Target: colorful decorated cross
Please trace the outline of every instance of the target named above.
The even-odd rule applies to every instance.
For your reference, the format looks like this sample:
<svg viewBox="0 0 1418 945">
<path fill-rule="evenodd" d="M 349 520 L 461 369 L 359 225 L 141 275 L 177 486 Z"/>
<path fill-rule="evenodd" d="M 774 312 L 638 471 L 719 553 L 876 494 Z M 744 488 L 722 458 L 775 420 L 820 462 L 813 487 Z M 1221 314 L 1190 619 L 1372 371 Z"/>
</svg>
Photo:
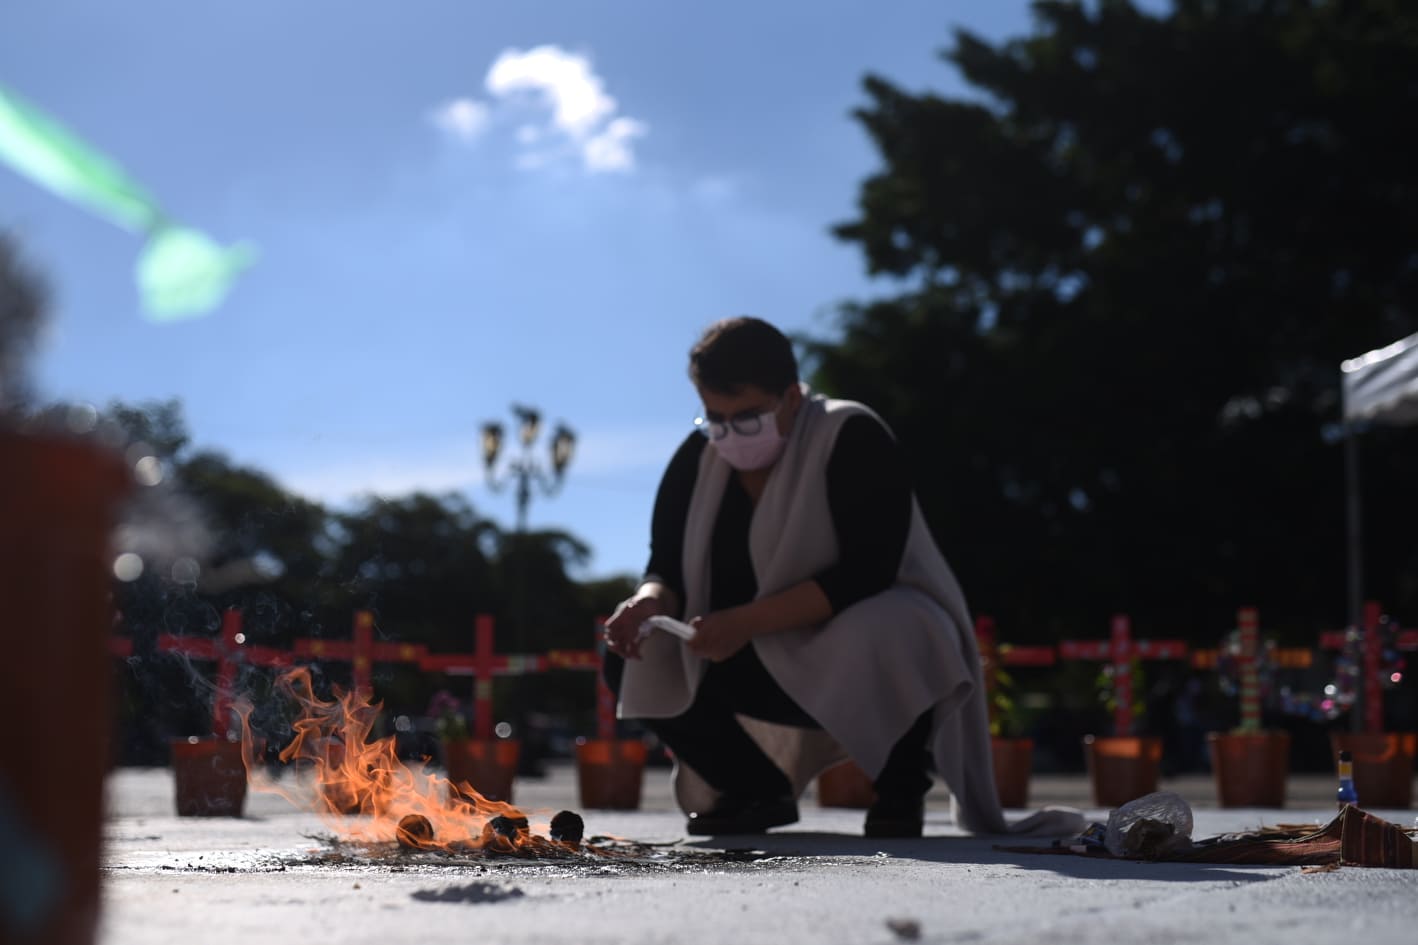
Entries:
<svg viewBox="0 0 1418 945">
<path fill-rule="evenodd" d="M 1362 674 L 1363 703 L 1360 708 L 1362 723 L 1365 731 L 1378 732 L 1383 729 L 1383 691 L 1389 684 L 1399 680 L 1404 660 L 1397 653 L 1418 651 L 1418 631 L 1401 629 L 1385 620 L 1380 602 L 1368 601 L 1364 605 L 1362 634 L 1354 628 L 1341 631 L 1327 631 L 1320 636 L 1321 649 L 1340 651 L 1339 689 L 1346 690 L 1346 680 L 1352 681 Z M 1357 653 L 1349 647 L 1351 636 L 1357 636 Z"/>
<path fill-rule="evenodd" d="M 1383 693 L 1384 682 L 1380 676 L 1382 661 L 1383 642 L 1380 636 L 1381 608 L 1378 602 L 1368 601 L 1364 608 L 1364 631 L 1362 650 L 1362 663 L 1365 682 L 1364 691 L 1363 721 L 1366 732 L 1375 733 L 1383 730 Z"/>
<path fill-rule="evenodd" d="M 1314 664 L 1314 654 L 1311 649 L 1303 647 L 1274 647 L 1265 649 L 1267 657 L 1272 660 L 1275 666 L 1280 669 L 1308 669 Z M 1222 662 L 1222 652 L 1216 648 L 1192 649 L 1190 656 L 1190 664 L 1194 669 L 1206 671 L 1218 669 Z"/>
<path fill-rule="evenodd" d="M 975 635 L 981 663 L 985 699 L 992 735 L 1008 734 L 1008 720 L 1000 716 L 1012 711 L 1014 704 L 1013 694 L 1008 691 L 1013 681 L 1003 673 L 1003 666 L 1047 666 L 1056 663 L 1056 652 L 1052 646 L 1017 646 L 999 643 L 996 638 L 994 618 L 982 615 L 976 618 Z"/>
<path fill-rule="evenodd" d="M 307 638 L 294 640 L 294 654 L 303 662 L 347 662 L 351 664 L 351 676 L 353 689 L 362 701 L 373 697 L 372 672 L 374 663 L 412 663 L 421 665 L 428 652 L 425 645 L 374 640 L 374 615 L 367 611 L 356 611 L 354 618 L 352 637 L 350 641 Z"/>
<path fill-rule="evenodd" d="M 494 621 L 490 615 L 479 615 L 475 618 L 474 637 L 474 651 L 470 654 L 429 654 L 420 664 L 426 671 L 439 671 L 454 675 L 474 675 L 474 734 L 476 738 L 484 740 L 493 738 L 492 707 L 492 679 L 495 672 L 506 666 L 505 658 L 499 659 L 494 653 Z"/>
<path fill-rule="evenodd" d="M 1094 660 L 1111 662 L 1115 691 L 1115 706 L 1114 723 L 1117 734 L 1124 735 L 1131 732 L 1133 724 L 1133 683 L 1131 672 L 1133 659 L 1169 660 L 1187 658 L 1188 644 L 1179 640 L 1132 640 L 1130 618 L 1122 614 L 1112 617 L 1110 641 L 1064 641 L 1059 644 L 1059 655 L 1062 660 Z"/>
<path fill-rule="evenodd" d="M 1041 645 L 1019 645 L 997 642 L 994 617 L 982 615 L 976 618 L 975 631 L 977 644 L 986 674 L 986 688 L 990 687 L 989 670 L 992 665 L 1009 666 L 1051 666 L 1057 662 L 1057 652 L 1053 646 Z"/>
<path fill-rule="evenodd" d="M 995 620 L 988 616 L 978 616 L 975 622 L 975 635 L 981 663 L 987 705 L 991 710 L 991 716 L 993 716 L 993 702 L 991 697 L 997 684 L 998 652 L 995 635 Z"/>
<path fill-rule="evenodd" d="M 439 671 L 452 675 L 474 676 L 474 736 L 479 739 L 493 738 L 492 706 L 493 680 L 496 676 L 535 674 L 557 669 L 596 670 L 600 667 L 600 655 L 594 650 L 553 650 L 543 654 L 515 654 L 497 655 L 494 651 L 494 618 L 480 614 L 475 621 L 474 651 L 470 654 L 427 654 L 420 661 L 420 667 L 427 671 Z"/>
<path fill-rule="evenodd" d="M 1239 665 L 1240 720 L 1239 731 L 1247 733 L 1257 733 L 1261 731 L 1261 720 L 1260 687 L 1258 664 L 1260 646 L 1257 609 L 1253 607 L 1243 607 L 1238 610 L 1237 618 L 1240 644 Z"/>
</svg>

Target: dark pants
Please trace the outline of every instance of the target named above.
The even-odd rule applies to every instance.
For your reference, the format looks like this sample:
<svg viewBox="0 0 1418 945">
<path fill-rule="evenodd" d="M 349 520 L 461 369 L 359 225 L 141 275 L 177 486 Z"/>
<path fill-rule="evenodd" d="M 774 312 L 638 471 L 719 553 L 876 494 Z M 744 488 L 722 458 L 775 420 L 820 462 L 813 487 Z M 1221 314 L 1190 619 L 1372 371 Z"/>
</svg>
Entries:
<svg viewBox="0 0 1418 945">
<path fill-rule="evenodd" d="M 791 784 L 785 774 L 762 750 L 734 717 L 738 714 L 775 723 L 807 728 L 822 727 L 777 684 L 750 644 L 725 661 L 709 664 L 691 707 L 678 717 L 639 720 L 712 787 L 725 794 L 769 798 L 791 794 Z M 874 786 L 882 799 L 909 800 L 922 796 L 931 786 L 927 745 L 930 728 L 930 710 L 919 717 L 893 748 Z M 604 667 L 607 684 L 619 696 L 624 662 L 609 653 Z"/>
</svg>

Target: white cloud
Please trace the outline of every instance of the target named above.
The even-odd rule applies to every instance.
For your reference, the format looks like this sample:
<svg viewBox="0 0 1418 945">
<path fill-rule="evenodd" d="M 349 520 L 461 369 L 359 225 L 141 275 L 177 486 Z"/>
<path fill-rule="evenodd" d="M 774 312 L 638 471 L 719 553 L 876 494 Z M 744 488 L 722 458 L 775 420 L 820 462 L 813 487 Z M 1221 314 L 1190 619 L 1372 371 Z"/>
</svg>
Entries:
<svg viewBox="0 0 1418 945">
<path fill-rule="evenodd" d="M 519 123 L 514 135 L 519 150 L 513 164 L 523 170 L 546 167 L 574 153 L 587 173 L 631 173 L 637 166 L 632 142 L 647 135 L 650 127 L 643 121 L 618 114 L 619 104 L 607 91 L 588 58 L 548 44 L 525 50 L 506 48 L 496 58 L 485 77 L 485 86 L 494 105 L 467 98 L 458 98 L 434 110 L 433 119 L 438 127 L 462 140 L 471 142 L 483 133 L 493 117 L 493 105 L 505 111 L 529 104 L 548 114 L 544 123 Z"/>
<path fill-rule="evenodd" d="M 528 150 L 518 154 L 514 160 L 514 165 L 518 170 L 527 171 L 533 171 L 550 166 L 556 161 L 558 156 L 555 152 Z"/>
<path fill-rule="evenodd" d="M 447 102 L 431 110 L 430 119 L 434 125 L 446 133 L 465 142 L 473 142 L 486 128 L 490 119 L 490 109 L 485 103 L 467 98 L 458 98 Z"/>
<path fill-rule="evenodd" d="M 437 494 L 464 490 L 482 483 L 482 463 L 474 447 L 443 449 L 421 457 L 392 459 L 369 457 L 335 459 L 329 462 L 276 471 L 277 478 L 288 488 L 302 495 L 324 502 L 341 503 L 366 495 L 400 496 L 419 491 Z"/>
<path fill-rule="evenodd" d="M 629 171 L 634 169 L 635 160 L 631 145 L 632 139 L 644 136 L 649 128 L 642 122 L 622 116 L 610 122 L 603 131 L 584 142 L 583 155 L 587 168 L 593 172 L 608 171 Z"/>
<path fill-rule="evenodd" d="M 292 461 L 286 445 L 249 462 L 269 470 L 284 487 L 309 498 L 337 505 L 368 495 L 403 496 L 418 491 L 436 494 L 471 491 L 477 496 L 486 492 L 480 445 L 467 439 L 433 439 L 414 446 L 402 441 L 396 450 L 324 444 L 317 460 L 307 456 Z M 685 435 L 689 425 L 599 429 L 579 432 L 570 475 L 595 480 L 603 485 L 624 481 L 637 484 L 647 475 L 654 479 Z M 543 446 L 536 458 L 545 459 Z"/>
<path fill-rule="evenodd" d="M 535 92 L 552 108 L 552 125 L 578 141 L 590 136 L 601 123 L 615 113 L 618 103 L 604 92 L 602 80 L 594 72 L 589 61 L 584 57 L 564 51 L 553 45 L 543 45 L 525 52 L 515 49 L 504 50 L 490 68 L 485 82 L 487 90 L 495 97 L 504 98 L 523 92 Z"/>
<path fill-rule="evenodd" d="M 721 204 L 731 200 L 737 195 L 739 189 L 736 181 L 730 178 L 721 176 L 705 176 L 694 181 L 690 188 L 690 194 L 696 199 L 707 204 Z"/>
<path fill-rule="evenodd" d="M 579 435 L 572 467 L 573 474 L 590 476 L 611 477 L 636 472 L 650 471 L 658 475 L 693 426 L 687 421 L 677 425 L 640 426 L 629 428 L 591 430 Z"/>
</svg>

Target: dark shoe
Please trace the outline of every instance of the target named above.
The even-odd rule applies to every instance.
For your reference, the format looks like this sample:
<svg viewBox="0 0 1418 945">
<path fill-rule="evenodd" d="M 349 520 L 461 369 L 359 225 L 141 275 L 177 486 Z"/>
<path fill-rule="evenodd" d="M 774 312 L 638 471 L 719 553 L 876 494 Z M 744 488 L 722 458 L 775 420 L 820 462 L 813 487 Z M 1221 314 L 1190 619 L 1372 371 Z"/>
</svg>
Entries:
<svg viewBox="0 0 1418 945">
<path fill-rule="evenodd" d="M 878 799 L 868 810 L 864 826 L 864 835 L 868 837 L 889 838 L 918 838 L 922 836 L 924 817 L 924 800 L 921 796 L 907 799 L 893 798 Z"/>
<path fill-rule="evenodd" d="M 793 797 L 786 795 L 773 798 L 755 798 L 731 795 L 724 795 L 709 811 L 690 813 L 686 830 L 691 835 L 703 836 L 764 833 L 768 828 L 794 823 L 799 819 L 797 806 Z"/>
</svg>

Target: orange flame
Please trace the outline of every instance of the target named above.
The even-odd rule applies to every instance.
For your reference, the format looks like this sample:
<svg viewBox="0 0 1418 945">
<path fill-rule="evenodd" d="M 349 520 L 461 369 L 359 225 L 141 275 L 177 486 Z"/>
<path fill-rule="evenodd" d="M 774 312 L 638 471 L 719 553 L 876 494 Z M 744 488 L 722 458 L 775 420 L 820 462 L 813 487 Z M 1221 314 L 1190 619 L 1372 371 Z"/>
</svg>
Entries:
<svg viewBox="0 0 1418 945">
<path fill-rule="evenodd" d="M 362 701 L 356 693 L 337 692 L 333 702 L 315 696 L 308 668 L 296 668 L 279 676 L 276 689 L 295 700 L 301 715 L 293 724 L 295 738 L 280 754 L 281 762 L 306 762 L 313 777 L 315 808 L 343 838 L 367 842 L 399 841 L 425 849 L 481 848 L 488 841 L 505 850 L 508 842 L 484 829 L 492 818 L 502 815 L 525 817 L 517 807 L 480 796 L 467 781 L 454 786 L 447 778 L 408 767 L 397 755 L 393 736 L 369 741 L 381 704 Z M 309 806 L 311 797 L 260 774 L 250 722 L 252 706 L 246 703 L 239 708 L 242 727 L 242 751 L 252 789 L 281 795 L 297 807 Z M 421 831 L 399 831 L 399 820 L 412 815 L 423 815 L 432 827 L 432 838 L 424 839 Z"/>
</svg>

